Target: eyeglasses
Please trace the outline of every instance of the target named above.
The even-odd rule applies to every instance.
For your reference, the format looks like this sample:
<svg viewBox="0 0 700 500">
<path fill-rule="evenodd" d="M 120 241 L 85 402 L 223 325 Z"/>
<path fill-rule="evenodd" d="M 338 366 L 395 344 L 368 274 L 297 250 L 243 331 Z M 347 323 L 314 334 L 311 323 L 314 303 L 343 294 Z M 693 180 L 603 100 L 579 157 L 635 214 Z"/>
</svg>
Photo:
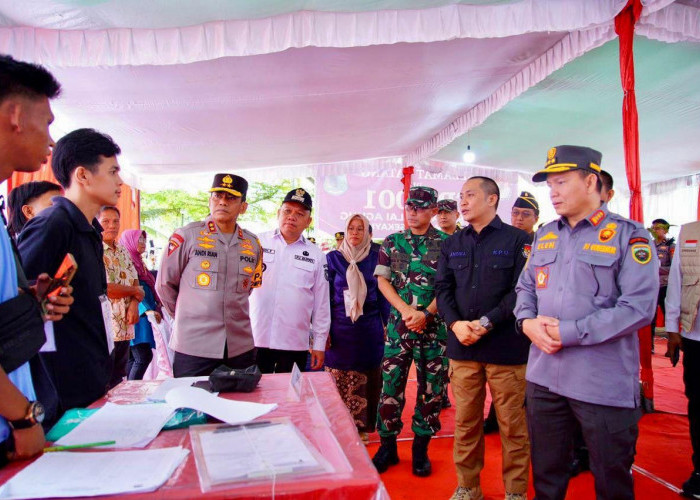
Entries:
<svg viewBox="0 0 700 500">
<path fill-rule="evenodd" d="M 536 215 L 534 211 L 532 210 L 526 209 L 524 210 L 512 210 L 511 215 L 513 217 L 520 217 L 524 218 L 533 217 L 533 219 Z"/>
<path fill-rule="evenodd" d="M 418 213 L 422 213 L 431 209 L 431 207 L 423 208 L 425 207 L 420 207 L 413 205 L 405 205 L 406 210 L 409 212 Z"/>
</svg>

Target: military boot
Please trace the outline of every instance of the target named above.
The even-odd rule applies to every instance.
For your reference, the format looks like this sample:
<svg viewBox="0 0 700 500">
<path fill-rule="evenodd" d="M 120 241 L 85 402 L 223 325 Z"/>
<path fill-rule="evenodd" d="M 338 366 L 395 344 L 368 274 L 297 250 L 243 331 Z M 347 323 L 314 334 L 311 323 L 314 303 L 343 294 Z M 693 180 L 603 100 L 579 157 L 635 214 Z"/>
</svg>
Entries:
<svg viewBox="0 0 700 500">
<path fill-rule="evenodd" d="M 383 473 L 391 466 L 399 463 L 397 448 L 396 435 L 385 437 L 380 436 L 381 444 L 378 450 L 372 459 L 373 464 L 379 473 Z"/>
<path fill-rule="evenodd" d="M 430 476 L 431 472 L 431 463 L 428 457 L 427 452 L 428 446 L 431 436 L 421 436 L 415 435 L 412 447 L 412 471 L 414 475 L 422 477 Z"/>
</svg>

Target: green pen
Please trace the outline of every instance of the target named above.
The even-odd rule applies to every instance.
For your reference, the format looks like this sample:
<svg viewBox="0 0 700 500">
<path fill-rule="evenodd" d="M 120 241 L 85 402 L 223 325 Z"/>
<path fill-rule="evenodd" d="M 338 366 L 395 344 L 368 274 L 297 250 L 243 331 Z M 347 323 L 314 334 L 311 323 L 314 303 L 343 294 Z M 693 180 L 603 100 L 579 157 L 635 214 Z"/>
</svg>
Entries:
<svg viewBox="0 0 700 500">
<path fill-rule="evenodd" d="M 104 441 L 102 442 L 97 442 L 81 444 L 73 445 L 60 446 L 56 446 L 44 448 L 43 452 L 53 452 L 80 449 L 95 447 L 103 446 L 107 446 L 116 444 L 116 441 Z"/>
</svg>

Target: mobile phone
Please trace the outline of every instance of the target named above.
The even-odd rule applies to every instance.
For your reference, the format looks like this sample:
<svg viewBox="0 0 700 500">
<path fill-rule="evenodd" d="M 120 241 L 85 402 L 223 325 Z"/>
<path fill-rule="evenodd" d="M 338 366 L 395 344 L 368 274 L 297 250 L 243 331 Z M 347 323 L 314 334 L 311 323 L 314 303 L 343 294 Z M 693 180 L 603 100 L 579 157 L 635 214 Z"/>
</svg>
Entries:
<svg viewBox="0 0 700 500">
<path fill-rule="evenodd" d="M 51 280 L 43 295 L 41 302 L 41 307 L 44 314 L 46 314 L 49 297 L 59 295 L 61 288 L 68 286 L 77 271 L 78 266 L 74 257 L 71 253 L 67 253 L 57 271 L 55 275 Z"/>
</svg>

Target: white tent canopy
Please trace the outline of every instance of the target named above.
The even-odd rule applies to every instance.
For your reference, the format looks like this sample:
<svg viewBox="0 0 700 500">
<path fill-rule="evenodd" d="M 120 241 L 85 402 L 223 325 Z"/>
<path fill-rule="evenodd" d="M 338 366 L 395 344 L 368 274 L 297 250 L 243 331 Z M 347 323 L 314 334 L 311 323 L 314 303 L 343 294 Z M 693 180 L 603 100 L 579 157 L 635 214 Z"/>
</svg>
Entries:
<svg viewBox="0 0 700 500">
<path fill-rule="evenodd" d="M 628 0 L 389 0 L 354 2 L 343 0 L 290 1 L 170 0 L 34 0 L 30 2 L 0 0 L 0 52 L 48 66 L 64 85 L 64 95 L 55 102 L 55 137 L 78 127 L 93 127 L 111 134 L 123 149 L 122 161 L 137 186 L 159 188 L 198 184 L 189 174 L 198 173 L 203 186 L 212 171 L 243 170 L 249 179 L 376 170 L 411 164 L 435 170 L 459 170 L 461 154 L 469 143 L 477 150 L 479 166 L 528 172 L 541 163 L 547 148 L 556 143 L 584 143 L 603 150 L 605 164 L 622 180 L 621 100 L 614 19 Z M 700 0 L 645 0 L 636 42 L 643 182 L 659 181 L 700 172 L 697 140 L 700 124 Z"/>
</svg>

